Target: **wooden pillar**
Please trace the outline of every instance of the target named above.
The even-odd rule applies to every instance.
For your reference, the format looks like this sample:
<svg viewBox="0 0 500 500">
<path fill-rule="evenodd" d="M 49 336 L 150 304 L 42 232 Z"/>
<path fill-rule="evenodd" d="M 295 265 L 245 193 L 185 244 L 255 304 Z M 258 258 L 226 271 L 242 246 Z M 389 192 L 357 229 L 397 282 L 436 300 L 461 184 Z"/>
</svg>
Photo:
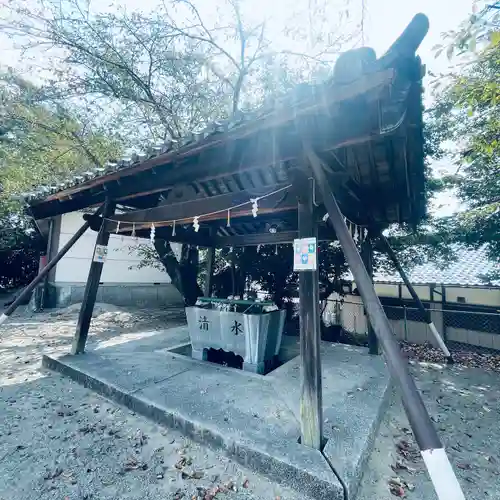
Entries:
<svg viewBox="0 0 500 500">
<path fill-rule="evenodd" d="M 322 381 L 320 351 L 320 336 L 319 285 L 319 272 L 310 270 L 299 272 L 299 304 L 300 326 L 301 378 L 300 412 L 301 424 L 301 443 L 312 448 L 321 449 L 323 433 L 322 424 Z M 313 202 L 310 189 L 308 189 L 303 197 L 299 197 L 298 216 L 299 238 L 317 237 L 317 225 L 313 213 Z"/>
<path fill-rule="evenodd" d="M 72 354 L 79 354 L 84 353 L 87 338 L 98 289 L 104 262 L 97 262 L 92 259 L 85 290 L 82 305 L 80 311 L 76 330 L 71 351 Z M 105 224 L 103 223 L 98 233 L 95 246 L 100 245 L 107 247 L 110 235 L 105 229 Z M 103 217 L 110 217 L 115 213 L 116 203 L 107 199 L 103 212 Z"/>
<path fill-rule="evenodd" d="M 210 246 L 207 250 L 206 274 L 204 288 L 204 297 L 210 297 L 211 293 L 213 277 L 213 273 L 215 257 L 215 248 Z"/>
<path fill-rule="evenodd" d="M 369 236 L 362 242 L 361 249 L 361 253 L 364 265 L 370 278 L 373 284 L 373 248 L 372 243 Z M 368 342 L 369 354 L 376 355 L 380 354 L 379 349 L 378 340 L 374 330 L 368 317 L 367 316 L 368 332 Z"/>
</svg>

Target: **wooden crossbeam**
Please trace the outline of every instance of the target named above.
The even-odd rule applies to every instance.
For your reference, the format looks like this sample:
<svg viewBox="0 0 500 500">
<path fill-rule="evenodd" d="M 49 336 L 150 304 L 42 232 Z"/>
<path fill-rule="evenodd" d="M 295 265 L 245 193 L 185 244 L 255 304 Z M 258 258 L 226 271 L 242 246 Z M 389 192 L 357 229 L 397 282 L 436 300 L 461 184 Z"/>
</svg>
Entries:
<svg viewBox="0 0 500 500">
<path fill-rule="evenodd" d="M 245 217 L 252 214 L 250 198 L 255 197 L 246 191 L 237 193 L 230 193 L 217 196 L 164 205 L 144 210 L 139 210 L 115 216 L 112 221 L 105 221 L 105 229 L 109 232 L 115 232 L 119 221 L 120 225 L 119 232 L 129 232 L 135 223 L 135 229 L 147 228 L 153 223 L 158 227 L 172 225 L 172 221 L 179 223 L 190 223 L 194 217 L 210 213 L 212 214 L 200 218 L 200 223 L 227 218 L 227 208 L 244 203 L 241 207 L 231 210 L 231 218 Z M 287 196 L 286 192 L 282 191 L 271 196 L 259 200 L 259 215 L 296 209 L 296 203 Z M 287 185 L 281 184 L 272 189 L 274 190 L 283 188 Z"/>
<path fill-rule="evenodd" d="M 176 228 L 176 234 L 172 237 L 172 230 L 168 227 L 160 227 L 156 233 L 156 238 L 166 240 L 173 243 L 185 243 L 210 248 L 240 247 L 262 245 L 288 244 L 293 243 L 293 240 L 299 237 L 297 230 L 285 231 L 280 231 L 276 233 L 262 232 L 231 236 L 211 236 L 205 231 L 195 232 L 190 228 Z M 318 241 L 331 241 L 335 240 L 335 233 L 328 227 L 319 227 Z M 135 232 L 138 238 L 148 239 L 150 235 L 150 229 L 141 229 Z M 131 232 L 127 231 L 122 234 L 130 236 Z"/>
<path fill-rule="evenodd" d="M 215 237 L 213 240 L 214 245 L 218 248 L 229 247 L 239 247 L 261 245 L 269 245 L 293 243 L 294 239 L 299 238 L 299 231 L 282 231 L 275 233 L 264 232 L 233 236 L 223 237 Z M 320 241 L 333 241 L 335 238 L 335 234 L 328 228 L 320 228 L 318 239 Z"/>
<path fill-rule="evenodd" d="M 195 232 L 192 228 L 188 229 L 176 227 L 176 234 L 172 237 L 172 229 L 169 227 L 161 227 L 156 230 L 156 238 L 175 243 L 181 243 L 210 248 L 210 247 L 214 246 L 214 239 L 205 231 Z M 140 239 L 150 239 L 150 229 L 138 229 L 135 234 Z M 130 228 L 120 233 L 120 235 L 131 236 Z"/>
<path fill-rule="evenodd" d="M 224 237 L 217 237 L 214 239 L 214 243 L 218 248 L 229 247 L 237 247 L 261 245 L 272 244 L 270 245 L 279 244 L 284 244 L 293 242 L 294 239 L 298 237 L 298 231 L 283 231 L 285 232 L 272 233 L 266 232 Z"/>
</svg>

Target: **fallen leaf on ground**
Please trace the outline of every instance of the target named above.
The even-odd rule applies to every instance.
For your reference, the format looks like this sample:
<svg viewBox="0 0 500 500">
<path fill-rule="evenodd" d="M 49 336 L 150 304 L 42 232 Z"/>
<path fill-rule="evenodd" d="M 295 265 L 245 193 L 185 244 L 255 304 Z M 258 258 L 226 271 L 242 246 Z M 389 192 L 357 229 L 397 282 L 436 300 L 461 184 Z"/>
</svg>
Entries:
<svg viewBox="0 0 500 500">
<path fill-rule="evenodd" d="M 200 479 L 204 477 L 204 472 L 202 471 L 184 471 L 186 470 L 182 471 L 182 479 Z"/>
<path fill-rule="evenodd" d="M 78 429 L 78 432 L 80 432 L 84 434 L 92 433 L 95 432 L 96 428 L 96 426 L 95 424 L 91 425 L 92 424 L 88 424 Z"/>
<path fill-rule="evenodd" d="M 125 463 L 123 468 L 126 472 L 139 469 L 146 470 L 148 469 L 148 465 L 145 463 L 140 463 L 135 456 L 130 456 Z"/>
<path fill-rule="evenodd" d="M 219 487 L 215 487 L 207 491 L 203 500 L 213 500 L 220 491 L 220 489 Z"/>
<path fill-rule="evenodd" d="M 407 460 L 410 460 L 414 462 L 419 460 L 420 456 L 420 452 L 418 450 L 414 445 L 403 439 L 396 443 L 397 452 Z"/>
<path fill-rule="evenodd" d="M 476 347 L 466 344 L 462 344 L 455 342 L 450 342 L 449 346 L 456 365 L 460 365 L 485 369 L 500 372 L 500 353 L 488 351 L 483 348 Z M 402 352 L 409 358 L 432 363 L 444 363 L 445 361 L 442 351 L 428 344 L 420 345 L 408 343 L 403 341 L 400 344 Z"/>
<path fill-rule="evenodd" d="M 399 486 L 391 485 L 390 488 L 390 492 L 395 496 L 400 497 L 404 497 L 405 495 L 404 489 L 403 488 Z"/>
<path fill-rule="evenodd" d="M 404 497 L 405 493 L 405 491 L 403 487 L 403 481 L 398 477 L 394 477 L 396 478 L 390 478 L 388 482 L 390 491 L 394 496 L 403 497 Z"/>
<path fill-rule="evenodd" d="M 136 441 L 134 445 L 136 447 L 142 446 L 148 443 L 148 436 L 145 434 L 139 429 L 136 432 L 134 439 Z"/>
<path fill-rule="evenodd" d="M 392 471 L 396 472 L 400 470 L 404 470 L 412 474 L 417 470 L 415 469 L 410 467 L 401 460 L 397 459 L 395 464 L 391 465 Z"/>
<path fill-rule="evenodd" d="M 58 477 L 63 473 L 63 469 L 60 467 L 56 467 L 54 470 L 50 471 L 49 471 L 44 475 L 44 479 L 47 480 L 54 479 Z"/>
<path fill-rule="evenodd" d="M 185 493 L 180 489 L 178 489 L 175 493 L 173 499 L 174 500 L 181 500 L 185 495 Z"/>
</svg>

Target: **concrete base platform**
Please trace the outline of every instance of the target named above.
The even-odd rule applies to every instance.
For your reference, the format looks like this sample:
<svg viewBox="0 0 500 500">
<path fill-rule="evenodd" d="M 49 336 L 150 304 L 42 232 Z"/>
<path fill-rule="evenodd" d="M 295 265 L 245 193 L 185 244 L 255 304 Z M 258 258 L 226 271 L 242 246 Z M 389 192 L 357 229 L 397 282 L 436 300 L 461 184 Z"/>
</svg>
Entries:
<svg viewBox="0 0 500 500">
<path fill-rule="evenodd" d="M 280 356 L 285 363 L 266 376 L 246 372 L 192 359 L 179 353 L 189 340 L 186 326 L 152 333 L 118 344 L 99 344 L 84 355 L 44 356 L 43 365 L 64 374 L 107 397 L 166 426 L 178 428 L 195 440 L 223 450 L 234 459 L 252 469 L 316 499 L 340 500 L 344 498 L 344 484 L 353 500 L 389 395 L 389 377 L 382 358 L 369 356 L 366 349 L 322 342 L 324 431 L 327 442 L 322 452 L 298 444 L 300 429 L 299 419 L 300 371 L 298 339 L 285 336 Z"/>
</svg>

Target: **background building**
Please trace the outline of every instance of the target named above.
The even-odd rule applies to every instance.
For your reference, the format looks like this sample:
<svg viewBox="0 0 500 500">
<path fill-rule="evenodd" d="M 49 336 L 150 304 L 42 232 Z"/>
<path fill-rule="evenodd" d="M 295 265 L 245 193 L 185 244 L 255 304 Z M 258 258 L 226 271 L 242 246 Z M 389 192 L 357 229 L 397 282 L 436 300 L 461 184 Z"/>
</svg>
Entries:
<svg viewBox="0 0 500 500">
<path fill-rule="evenodd" d="M 455 341 L 488 348 L 500 349 L 500 282 L 496 281 L 485 282 L 483 277 L 496 269 L 495 264 L 487 258 L 486 248 L 482 247 L 476 250 L 466 249 L 457 249 L 457 260 L 444 270 L 430 263 L 418 266 L 409 272 L 409 278 L 421 300 L 430 311 L 432 319 L 438 330 L 447 341 Z M 374 277 L 375 287 L 396 335 L 401 339 L 416 343 L 434 342 L 432 336 L 422 315 L 415 305 L 407 289 L 398 274 L 380 275 Z M 347 294 L 342 302 L 340 297 L 332 295 L 326 310 L 329 321 L 342 325 L 345 330 L 360 334 L 367 334 L 367 321 L 361 299 L 356 292 L 355 282 L 353 284 L 353 293 Z"/>
</svg>

